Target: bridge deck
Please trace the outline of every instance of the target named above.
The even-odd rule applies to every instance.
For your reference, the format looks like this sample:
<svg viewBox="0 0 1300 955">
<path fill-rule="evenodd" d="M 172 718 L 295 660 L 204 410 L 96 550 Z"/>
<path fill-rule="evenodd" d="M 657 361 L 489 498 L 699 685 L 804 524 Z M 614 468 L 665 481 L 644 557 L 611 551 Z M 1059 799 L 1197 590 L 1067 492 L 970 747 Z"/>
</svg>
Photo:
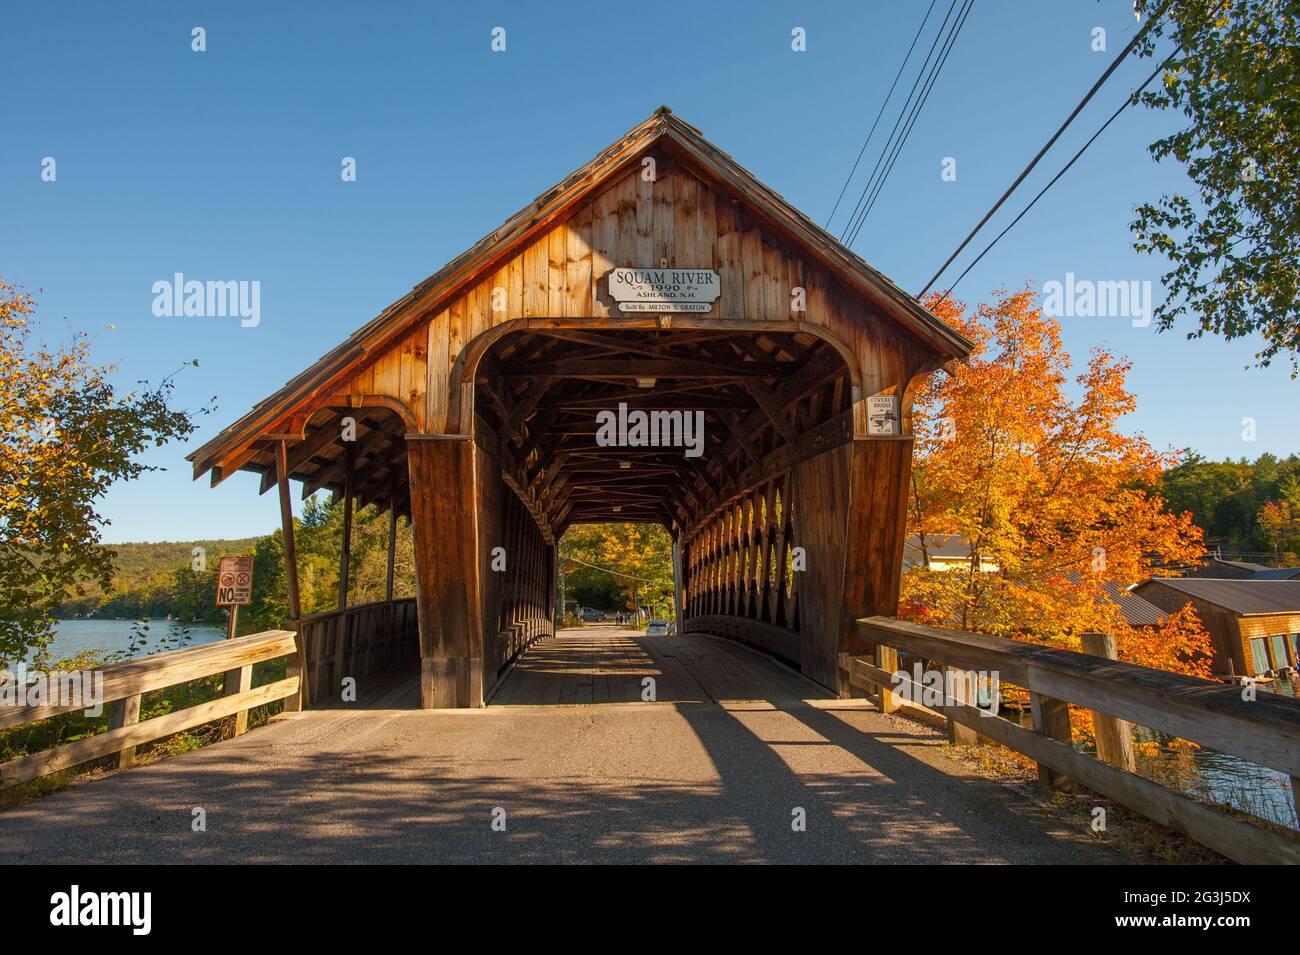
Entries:
<svg viewBox="0 0 1300 955">
<path fill-rule="evenodd" d="M 79 785 L 0 814 L 0 862 L 477 862 L 672 861 L 909 863 L 914 862 L 1114 862 L 1119 857 L 1088 839 L 1083 830 L 1051 819 L 1010 786 L 973 775 L 949 757 L 939 734 L 853 701 L 830 700 L 823 689 L 745 649 L 699 636 L 650 640 L 607 627 L 568 633 L 529 652 L 486 709 L 429 711 L 389 708 L 409 701 L 409 688 L 396 683 L 350 712 L 320 709 L 285 717 L 236 739 Z M 640 697 L 640 679 L 658 673 L 659 702 L 606 705 L 543 705 Z M 793 810 L 806 811 L 806 832 L 792 831 Z M 206 832 L 192 829 L 195 808 L 205 810 Z M 505 809 L 506 831 L 492 830 L 493 812 Z"/>
</svg>

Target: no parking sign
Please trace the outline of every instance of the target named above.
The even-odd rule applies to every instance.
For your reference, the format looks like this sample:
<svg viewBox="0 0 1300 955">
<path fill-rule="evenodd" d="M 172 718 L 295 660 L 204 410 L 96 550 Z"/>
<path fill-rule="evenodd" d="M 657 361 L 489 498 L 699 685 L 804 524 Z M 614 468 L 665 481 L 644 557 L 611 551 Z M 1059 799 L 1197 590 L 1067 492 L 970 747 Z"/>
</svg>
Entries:
<svg viewBox="0 0 1300 955">
<path fill-rule="evenodd" d="M 229 606 L 250 605 L 251 597 L 254 558 L 250 556 L 221 558 L 217 578 L 216 606 Z"/>
</svg>

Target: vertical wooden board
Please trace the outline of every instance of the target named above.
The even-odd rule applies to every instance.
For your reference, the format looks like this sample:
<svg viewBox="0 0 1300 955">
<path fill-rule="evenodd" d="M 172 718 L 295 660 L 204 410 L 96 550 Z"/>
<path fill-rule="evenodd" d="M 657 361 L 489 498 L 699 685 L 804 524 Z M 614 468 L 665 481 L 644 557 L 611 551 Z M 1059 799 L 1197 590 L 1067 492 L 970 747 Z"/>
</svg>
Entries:
<svg viewBox="0 0 1300 955">
<path fill-rule="evenodd" d="M 770 236 L 765 235 L 763 243 L 763 258 L 765 313 L 770 320 L 790 320 L 792 316 L 790 305 L 790 290 L 788 284 L 788 268 L 783 250 Z"/>
<path fill-rule="evenodd" d="M 718 195 L 714 208 L 717 227 L 717 259 L 722 289 L 716 308 L 717 317 L 733 319 L 743 318 L 745 314 L 745 285 L 742 247 L 743 237 L 736 208 L 725 197 Z"/>
<path fill-rule="evenodd" d="M 676 169 L 661 162 L 658 168 L 658 176 L 652 184 L 653 207 L 652 211 L 653 225 L 653 247 L 650 260 L 646 264 L 656 267 L 671 267 L 677 265 L 676 256 L 677 223 L 675 210 L 676 202 L 675 189 L 679 175 Z"/>
<path fill-rule="evenodd" d="M 618 198 L 616 189 L 611 187 L 594 198 L 591 204 L 592 219 L 591 230 L 591 315 L 598 317 L 609 317 L 611 309 L 605 286 L 604 277 L 615 265 L 617 253 L 618 215 L 617 206 Z"/>
<path fill-rule="evenodd" d="M 684 268 L 709 268 L 712 264 L 701 255 L 699 237 L 699 194 L 698 181 L 686 171 L 679 169 L 674 178 L 674 205 L 671 211 L 674 218 L 675 245 L 674 257 L 669 263 Z"/>
<path fill-rule="evenodd" d="M 741 240 L 742 270 L 744 281 L 744 289 L 745 309 L 742 318 L 752 321 L 761 321 L 767 318 L 767 300 L 764 276 L 764 262 L 762 237 L 758 228 L 750 221 L 744 221 Z"/>
<path fill-rule="evenodd" d="M 553 228 L 546 236 L 547 254 L 547 314 L 551 317 L 561 317 L 568 314 L 566 303 L 566 286 L 567 226 L 562 224 Z"/>
<path fill-rule="evenodd" d="M 664 171 L 661 163 L 655 166 L 657 174 L 653 177 L 639 172 L 633 181 L 636 189 L 635 200 L 635 250 L 633 260 L 622 264 L 638 267 L 654 267 L 659 264 L 654 258 L 654 199 L 658 178 Z"/>
<path fill-rule="evenodd" d="M 695 203 L 696 207 L 694 249 L 698 262 L 685 262 L 687 266 L 695 265 L 721 272 L 718 256 L 718 226 L 716 216 L 716 198 L 713 192 L 697 179 L 691 177 L 691 182 L 695 191 Z M 719 317 L 720 299 L 713 303 L 709 317 Z M 683 254 L 679 251 L 679 257 Z"/>
<path fill-rule="evenodd" d="M 432 433 L 445 433 L 447 426 L 448 405 L 450 381 L 448 357 L 449 353 L 450 314 L 446 309 L 436 314 L 428 326 L 428 344 L 427 353 L 428 369 L 426 429 Z"/>
<path fill-rule="evenodd" d="M 379 355 L 373 366 L 374 374 L 374 394 L 401 398 L 401 365 L 403 358 L 402 349 L 399 345 Z"/>
<path fill-rule="evenodd" d="M 417 430 L 424 430 L 425 424 L 427 380 L 427 350 L 428 332 L 426 326 L 421 325 L 405 341 L 402 348 L 404 355 L 401 380 L 402 401 L 410 408 L 416 419 Z"/>
<path fill-rule="evenodd" d="M 491 299 L 491 290 L 494 280 L 490 278 L 477 284 L 467 292 L 466 298 L 467 320 L 467 340 L 471 340 L 489 329 L 492 324 Z"/>
<path fill-rule="evenodd" d="M 549 246 L 544 237 L 525 248 L 522 253 L 523 275 L 523 301 L 522 316 L 528 318 L 546 317 L 549 306 Z"/>
<path fill-rule="evenodd" d="M 569 317 L 588 317 L 592 315 L 593 235 L 593 207 L 589 204 L 569 221 L 566 236 L 566 275 L 567 309 L 564 314 Z"/>
</svg>

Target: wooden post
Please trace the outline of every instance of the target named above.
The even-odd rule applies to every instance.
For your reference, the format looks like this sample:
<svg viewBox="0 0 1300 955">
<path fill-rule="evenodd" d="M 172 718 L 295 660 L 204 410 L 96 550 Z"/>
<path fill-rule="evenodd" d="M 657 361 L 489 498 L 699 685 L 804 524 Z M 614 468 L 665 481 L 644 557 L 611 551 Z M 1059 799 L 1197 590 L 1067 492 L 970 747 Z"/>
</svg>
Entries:
<svg viewBox="0 0 1300 955">
<path fill-rule="evenodd" d="M 387 551 L 386 580 L 385 599 L 389 602 L 393 601 L 397 525 L 396 494 L 390 494 Z"/>
<path fill-rule="evenodd" d="M 476 494 L 475 448 L 472 442 L 460 439 L 409 436 L 406 441 L 416 562 L 416 587 L 421 657 L 421 708 L 479 707 L 483 705 L 483 632 L 479 564 Z"/>
<path fill-rule="evenodd" d="M 285 563 L 286 585 L 290 617 L 289 626 L 296 632 L 297 656 L 286 663 L 286 677 L 299 676 L 298 696 L 285 698 L 284 711 L 290 712 L 303 710 L 310 699 L 308 683 L 307 652 L 300 623 L 301 613 L 297 571 L 292 508 L 288 483 L 287 442 L 281 439 L 276 445 L 276 463 Z"/>
<path fill-rule="evenodd" d="M 251 665 L 225 671 L 223 679 L 223 696 L 231 696 L 251 689 L 252 667 Z M 234 639 L 237 632 L 238 605 L 230 605 L 229 610 L 227 633 L 227 639 Z M 242 735 L 247 730 L 248 710 L 240 710 L 235 715 L 234 736 Z"/>
<path fill-rule="evenodd" d="M 345 453 L 344 498 L 344 510 L 340 564 L 338 609 L 346 609 L 348 602 L 348 594 L 353 507 L 354 461 L 354 450 L 350 445 Z"/>
<path fill-rule="evenodd" d="M 952 686 L 951 698 L 956 702 L 969 706 L 976 706 L 976 690 L 971 672 L 956 667 L 944 666 L 945 692 L 950 682 Z M 956 745 L 973 746 L 978 745 L 979 739 L 977 730 L 948 718 L 948 735 L 950 744 Z"/>
<path fill-rule="evenodd" d="M 141 695 L 136 694 L 109 704 L 109 711 L 108 730 L 114 730 L 139 723 Z M 136 746 L 128 746 L 119 751 L 116 758 L 118 768 L 128 768 L 134 765 L 136 761 Z"/>
<path fill-rule="evenodd" d="M 676 635 L 681 636 L 684 630 L 684 593 L 680 534 L 673 539 L 672 550 L 672 561 L 674 581 L 673 593 L 674 597 L 674 630 Z"/>
<path fill-rule="evenodd" d="M 891 673 L 898 672 L 898 654 L 895 648 L 877 644 L 875 648 L 875 660 L 876 666 Z M 894 712 L 900 708 L 901 702 L 897 694 L 887 685 L 880 685 L 879 690 L 879 699 L 880 711 L 886 714 Z"/>
<path fill-rule="evenodd" d="M 1072 734 L 1069 721 L 1068 704 L 1064 701 L 1055 699 L 1030 691 L 1030 697 L 1034 731 L 1058 741 L 1068 746 L 1072 746 Z M 1038 772 L 1040 787 L 1045 791 L 1072 789 L 1072 783 L 1064 777 L 1039 763 Z"/>
<path fill-rule="evenodd" d="M 1132 739 L 1132 723 L 1092 710 L 1098 757 L 1104 761 L 1130 772 L 1136 772 L 1135 756 Z M 1082 651 L 1088 654 L 1113 660 L 1117 659 L 1116 641 L 1113 635 L 1104 633 L 1082 633 L 1081 637 Z"/>
</svg>

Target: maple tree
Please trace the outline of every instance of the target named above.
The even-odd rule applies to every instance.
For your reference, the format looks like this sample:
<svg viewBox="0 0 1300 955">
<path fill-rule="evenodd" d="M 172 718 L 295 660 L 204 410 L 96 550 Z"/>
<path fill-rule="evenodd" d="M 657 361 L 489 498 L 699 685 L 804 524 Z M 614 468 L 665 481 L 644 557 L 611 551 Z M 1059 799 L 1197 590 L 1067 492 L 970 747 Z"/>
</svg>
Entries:
<svg viewBox="0 0 1300 955">
<path fill-rule="evenodd" d="M 1135 406 L 1124 384 L 1130 364 L 1103 349 L 1094 349 L 1085 368 L 1071 378 L 1071 360 L 1061 344 L 1059 324 L 1036 307 L 1034 291 L 1001 292 L 967 316 L 964 304 L 932 297 L 927 303 L 936 314 L 977 343 L 968 363 L 956 364 L 948 374 L 932 376 L 914 404 L 913 425 L 916 440 L 907 529 L 925 550 L 937 535 L 960 534 L 971 547 L 965 566 L 942 571 L 916 566 L 903 576 L 900 613 L 915 620 L 1079 650 L 1079 634 L 1096 630 L 1115 634 L 1121 660 L 1201 676 L 1209 676 L 1210 641 L 1190 607 L 1159 628 L 1129 627 L 1106 591 L 1107 583 L 1132 584 L 1158 573 L 1161 566 L 1193 561 L 1202 553 L 1202 534 L 1188 515 L 1171 513 L 1155 489 L 1162 472 L 1176 462 L 1176 453 L 1155 451 L 1141 435 L 1122 434 L 1117 422 Z M 1066 394 L 1072 380 L 1079 397 Z"/>
<path fill-rule="evenodd" d="M 574 526 L 568 530 L 561 541 L 560 552 L 561 562 L 573 559 L 618 572 L 610 576 L 624 608 L 630 610 L 639 605 L 653 613 L 671 616 L 673 585 L 673 574 L 671 554 L 672 540 L 667 530 L 658 524 L 599 523 Z M 601 576 L 601 572 L 588 568 L 592 575 Z M 583 572 L 583 565 L 576 565 L 573 570 Z"/>
<path fill-rule="evenodd" d="M 13 660 L 33 651 L 38 658 L 50 639 L 53 612 L 61 599 L 86 579 L 96 579 L 105 589 L 111 584 L 113 551 L 100 543 L 105 520 L 95 506 L 113 482 L 133 479 L 156 467 L 134 460 L 140 451 L 190 434 L 196 427 L 189 413 L 168 407 L 174 387 L 170 376 L 154 387 L 142 381 L 137 390 L 120 396 L 108 379 L 116 368 L 92 363 L 89 338 L 81 332 L 59 347 L 49 347 L 34 339 L 35 299 L 0 279 L 0 660 Z"/>
</svg>

